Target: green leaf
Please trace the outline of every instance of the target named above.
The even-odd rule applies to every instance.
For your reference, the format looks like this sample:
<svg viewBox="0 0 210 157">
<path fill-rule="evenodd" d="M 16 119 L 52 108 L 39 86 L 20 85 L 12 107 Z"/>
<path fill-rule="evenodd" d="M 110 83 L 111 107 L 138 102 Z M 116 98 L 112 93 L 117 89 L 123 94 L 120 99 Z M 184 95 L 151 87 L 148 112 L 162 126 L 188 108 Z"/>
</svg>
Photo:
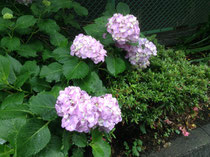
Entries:
<svg viewBox="0 0 210 157">
<path fill-rule="evenodd" d="M 14 71 L 12 65 L 10 65 L 10 73 L 8 79 L 9 84 L 14 84 L 14 83 L 16 80 L 17 79 Z"/>
<path fill-rule="evenodd" d="M 74 85 L 79 86 L 79 87 L 87 92 L 93 94 L 91 95 L 99 96 L 105 94 L 107 90 L 106 89 L 103 85 L 103 84 L 96 72 L 91 72 L 91 73 L 87 75 L 84 79 L 76 80 L 74 81 Z"/>
<path fill-rule="evenodd" d="M 47 93 L 54 96 L 56 99 L 58 97 L 59 93 L 59 91 L 65 89 L 63 87 L 59 86 L 53 86 L 52 90 L 48 92 Z"/>
<path fill-rule="evenodd" d="M 6 20 L 1 17 L 0 18 L 0 32 L 5 32 L 7 29 L 7 21 L 9 20 Z"/>
<path fill-rule="evenodd" d="M 120 13 L 124 15 L 126 15 L 130 13 L 130 11 L 129 7 L 126 3 L 120 2 L 119 2 L 116 8 L 118 13 Z"/>
<path fill-rule="evenodd" d="M 68 156 L 68 152 L 72 145 L 70 133 L 70 132 L 65 130 L 63 131 L 62 140 L 62 146 L 61 150 L 62 150 L 65 156 Z"/>
<path fill-rule="evenodd" d="M 55 46 L 60 47 L 67 47 L 68 41 L 66 37 L 61 34 L 57 32 L 56 32 L 50 35 L 50 43 Z"/>
<path fill-rule="evenodd" d="M 1 131 L 0 138 L 1 138 L 5 140 L 11 142 L 9 143 L 13 145 L 13 146 L 15 145 L 16 137 L 20 129 L 24 124 L 25 126 L 26 120 L 24 117 L 16 117 L 12 119 L 0 119 L 0 133 Z"/>
<path fill-rule="evenodd" d="M 64 48 L 59 48 L 61 47 L 57 48 L 53 51 L 53 55 L 54 55 L 56 60 L 61 63 L 64 63 L 69 60 L 76 57 L 71 56 L 69 50 L 70 49 Z"/>
<path fill-rule="evenodd" d="M 72 138 L 72 140 L 73 144 L 74 144 L 79 147 L 86 147 L 87 145 L 87 138 L 85 133 L 80 133 L 74 132 Z"/>
<path fill-rule="evenodd" d="M 55 108 L 56 100 L 52 95 L 46 94 L 42 94 L 40 93 L 36 96 L 34 96 L 31 98 L 29 106 L 31 111 L 36 114 L 40 115 L 43 120 L 53 120 L 58 117 L 57 116 Z"/>
<path fill-rule="evenodd" d="M 34 90 L 36 92 L 40 92 L 45 91 L 51 89 L 51 88 L 50 84 L 43 79 L 41 79 L 38 77 L 33 77 L 33 78 L 29 80 L 29 82 L 31 86 L 32 90 Z"/>
<path fill-rule="evenodd" d="M 91 134 L 92 136 L 92 141 L 90 145 L 92 148 L 92 152 L 94 157 L 110 157 L 111 155 L 111 148 L 109 144 L 105 141 L 104 141 L 102 137 L 102 133 L 100 132 L 96 129 L 94 131 L 93 130 Z"/>
<path fill-rule="evenodd" d="M 56 21 L 49 19 L 45 20 L 41 20 L 38 24 L 38 28 L 39 26 L 40 31 L 42 31 L 48 34 L 53 34 L 57 32 L 58 31 L 60 31 L 60 27 L 57 25 Z"/>
<path fill-rule="evenodd" d="M 64 8 L 71 8 L 72 6 L 72 4 L 73 2 L 69 0 L 58 0 L 60 1 L 56 0 L 51 0 L 51 4 L 50 9 L 52 12 L 57 12 L 59 9 Z"/>
<path fill-rule="evenodd" d="M 7 55 L 7 59 L 8 58 L 13 69 L 16 74 L 19 74 L 22 67 L 22 64 L 17 60 L 11 56 L 9 55 Z"/>
<path fill-rule="evenodd" d="M 74 149 L 73 148 L 73 152 L 71 157 L 84 157 L 84 149 L 83 149 L 79 147 Z"/>
<path fill-rule="evenodd" d="M 23 103 L 24 95 L 24 93 L 14 93 L 16 94 L 12 94 L 6 97 L 2 103 L 1 105 L 1 109 L 4 109 L 9 106 L 18 105 Z"/>
<path fill-rule="evenodd" d="M 107 68 L 110 73 L 111 74 L 116 77 L 118 74 L 124 72 L 126 68 L 126 65 L 123 59 L 112 56 L 108 56 L 107 58 L 106 56 L 106 60 Z"/>
<path fill-rule="evenodd" d="M 10 64 L 9 60 L 5 57 L 0 55 L 0 84 L 5 84 L 6 83 L 10 73 Z"/>
<path fill-rule="evenodd" d="M 16 37 L 11 38 L 9 37 L 3 37 L 1 40 L 1 46 L 6 48 L 10 51 L 12 51 L 17 50 L 20 46 L 20 39 Z"/>
<path fill-rule="evenodd" d="M 62 65 L 56 62 L 54 62 L 47 66 L 43 66 L 40 73 L 40 77 L 43 78 L 45 77 L 48 82 L 53 82 L 51 81 L 59 82 L 60 80 L 60 78 L 62 74 Z"/>
<path fill-rule="evenodd" d="M 65 76 L 67 80 L 75 79 L 79 79 L 83 78 L 87 75 L 89 71 L 89 67 L 88 66 L 85 62 L 81 61 L 77 60 L 79 59 L 74 58 L 64 63 L 63 70 Z"/>
<path fill-rule="evenodd" d="M 73 2 L 73 7 L 75 12 L 80 16 L 87 16 L 88 15 L 88 11 L 85 7 L 81 6 L 78 2 Z"/>
<path fill-rule="evenodd" d="M 5 6 L 2 10 L 2 15 L 6 14 L 7 13 L 13 14 L 13 11 L 10 9 L 6 7 Z"/>
<path fill-rule="evenodd" d="M 50 140 L 51 137 L 50 132 L 48 128 L 48 123 L 50 122 L 45 123 L 41 120 L 31 119 L 33 120 L 28 121 L 21 129 L 17 137 L 17 156 L 26 157 L 37 154 L 39 152 L 47 145 Z"/>
<path fill-rule="evenodd" d="M 24 73 L 20 75 L 17 77 L 15 84 L 14 82 L 14 86 L 18 88 L 22 87 L 25 82 L 30 78 L 30 73 Z"/>
<path fill-rule="evenodd" d="M 37 66 L 36 61 L 26 61 L 24 65 L 22 66 L 21 70 L 21 74 L 27 73 L 31 76 L 37 76 L 38 75 L 40 70 L 39 66 Z"/>
<path fill-rule="evenodd" d="M 0 119 L 11 119 L 19 117 L 26 117 L 27 114 L 33 114 L 28 110 L 28 106 L 24 105 L 26 104 L 20 104 L 22 105 L 9 106 L 2 110 L 1 108 L 0 113 Z"/>
<path fill-rule="evenodd" d="M 10 157 L 14 152 L 14 150 L 9 147 L 10 146 L 4 145 L 0 145 L 0 157 Z"/>
<path fill-rule="evenodd" d="M 19 49 L 18 48 L 17 52 L 19 55 L 27 58 L 32 57 L 36 57 L 37 56 L 36 51 L 37 50 L 31 49 L 33 48 L 29 45 L 23 45 L 25 44 L 21 45 Z"/>
<path fill-rule="evenodd" d="M 16 28 L 23 29 L 25 29 L 29 27 L 34 25 L 36 22 L 37 20 L 33 17 L 35 16 L 29 15 L 25 15 L 21 16 L 17 19 L 16 24 Z"/>
<path fill-rule="evenodd" d="M 62 153 L 60 149 L 61 147 L 61 142 L 60 138 L 56 136 L 52 136 L 50 141 L 46 147 L 40 152 L 36 155 L 34 156 L 37 157 L 65 157 L 63 153 L 63 151 Z"/>
</svg>

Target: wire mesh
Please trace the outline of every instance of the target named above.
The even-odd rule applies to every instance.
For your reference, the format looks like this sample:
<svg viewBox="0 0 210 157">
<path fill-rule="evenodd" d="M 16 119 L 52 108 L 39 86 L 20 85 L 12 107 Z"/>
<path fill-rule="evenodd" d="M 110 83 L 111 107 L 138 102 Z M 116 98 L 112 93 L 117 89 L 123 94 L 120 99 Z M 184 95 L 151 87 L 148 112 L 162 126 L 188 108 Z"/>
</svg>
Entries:
<svg viewBox="0 0 210 157">
<path fill-rule="evenodd" d="M 191 25 L 195 25 L 207 21 L 208 17 L 210 13 L 210 0 L 115 0 L 115 3 L 123 2 L 129 5 L 132 14 L 136 16 L 139 19 L 141 31 L 146 31 L 165 28 L 169 27 L 173 27 Z M 90 23 L 94 19 L 100 16 L 105 9 L 107 1 L 105 0 L 75 0 L 83 6 L 87 8 L 90 14 L 85 18 L 79 19 L 81 23 L 86 24 Z"/>
</svg>

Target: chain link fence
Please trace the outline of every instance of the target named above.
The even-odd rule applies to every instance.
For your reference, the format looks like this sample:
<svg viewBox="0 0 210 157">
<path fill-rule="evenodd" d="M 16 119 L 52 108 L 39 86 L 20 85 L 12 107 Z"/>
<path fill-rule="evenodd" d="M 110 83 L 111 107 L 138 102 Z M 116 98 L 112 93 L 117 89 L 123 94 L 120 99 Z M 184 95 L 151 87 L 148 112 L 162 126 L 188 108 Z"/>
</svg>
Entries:
<svg viewBox="0 0 210 157">
<path fill-rule="evenodd" d="M 115 3 L 123 2 L 129 5 L 131 12 L 131 14 L 135 15 L 138 19 L 140 23 L 140 27 L 142 32 L 154 30 L 158 30 L 173 27 L 183 26 L 196 25 L 200 23 L 206 22 L 210 13 L 210 0 L 115 0 Z M 82 24 L 87 24 L 91 22 L 96 18 L 100 16 L 105 9 L 107 1 L 105 0 L 75 0 L 83 6 L 87 8 L 90 14 L 85 18 L 79 19 Z"/>
</svg>

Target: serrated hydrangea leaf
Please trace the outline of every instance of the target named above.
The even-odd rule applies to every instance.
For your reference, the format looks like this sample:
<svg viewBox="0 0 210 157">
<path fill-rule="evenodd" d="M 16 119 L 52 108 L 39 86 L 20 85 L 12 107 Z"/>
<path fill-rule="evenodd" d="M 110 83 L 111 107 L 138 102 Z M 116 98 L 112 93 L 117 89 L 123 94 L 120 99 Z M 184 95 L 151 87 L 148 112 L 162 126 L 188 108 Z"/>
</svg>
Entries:
<svg viewBox="0 0 210 157">
<path fill-rule="evenodd" d="M 51 136 L 50 132 L 48 128 L 48 122 L 46 123 L 41 120 L 33 119 L 29 121 L 20 129 L 20 130 L 17 137 L 17 156 L 26 157 L 37 154 L 39 152 L 47 145 L 50 140 Z"/>
<path fill-rule="evenodd" d="M 8 157 L 12 156 L 13 153 L 14 155 L 14 150 L 12 148 L 7 145 L 1 145 L 0 143 L 0 156 L 3 157 Z"/>
<path fill-rule="evenodd" d="M 7 55 L 7 59 L 8 58 L 13 69 L 16 74 L 20 73 L 21 67 L 22 69 L 22 64 L 16 59 L 9 55 Z"/>
<path fill-rule="evenodd" d="M 25 15 L 21 16 L 17 19 L 16 24 L 16 28 L 24 29 L 34 25 L 36 22 L 37 20 L 33 17 L 35 16 L 29 15 Z"/>
<path fill-rule="evenodd" d="M 116 8 L 118 13 L 120 13 L 124 15 L 126 15 L 130 13 L 130 11 L 129 7 L 126 3 L 120 2 L 119 2 Z"/>
<path fill-rule="evenodd" d="M 126 67 L 125 61 L 123 59 L 112 56 L 108 56 L 107 58 L 106 56 L 106 62 L 108 71 L 114 76 L 116 77 L 119 73 L 121 73 L 125 71 Z"/>
<path fill-rule="evenodd" d="M 5 83 L 7 80 L 9 76 L 10 72 L 10 60 L 9 62 L 8 58 L 5 57 L 0 55 L 0 84 L 5 84 Z"/>
<path fill-rule="evenodd" d="M 14 84 L 14 86 L 18 88 L 22 87 L 25 82 L 30 78 L 30 73 L 24 73 L 20 75 L 19 75 L 16 80 Z"/>
<path fill-rule="evenodd" d="M 40 77 L 43 78 L 45 77 L 47 81 L 47 82 L 51 82 L 53 81 L 57 82 L 60 81 L 60 78 L 62 74 L 62 65 L 56 62 L 54 62 L 47 66 L 43 66 L 40 73 Z"/>
<path fill-rule="evenodd" d="M 34 156 L 37 157 L 65 157 L 62 151 L 61 150 L 61 141 L 59 137 L 55 136 L 51 136 L 51 140 L 50 141 L 44 149 L 36 155 Z"/>
<path fill-rule="evenodd" d="M 102 82 L 100 78 L 99 77 L 96 72 L 91 72 L 91 73 L 87 75 L 84 79 L 76 80 L 74 80 L 74 85 L 78 86 L 83 90 L 96 96 L 100 96 L 107 93 L 105 92 L 107 91 L 105 87 L 104 87 Z"/>
<path fill-rule="evenodd" d="M 31 98 L 29 106 L 31 111 L 36 114 L 42 116 L 40 117 L 44 120 L 54 120 L 57 116 L 55 108 L 56 99 L 52 95 L 46 94 L 41 94 L 41 93 L 36 96 L 34 96 Z"/>
<path fill-rule="evenodd" d="M 39 73 L 40 69 L 36 62 L 37 61 L 26 61 L 24 65 L 22 66 L 21 71 L 22 75 L 24 73 L 29 73 L 31 77 L 32 76 L 37 76 Z"/>
<path fill-rule="evenodd" d="M 80 16 L 87 16 L 88 14 L 88 10 L 84 7 L 80 5 L 81 4 L 77 2 L 73 2 L 73 7 L 75 12 Z"/>
<path fill-rule="evenodd" d="M 51 4 L 50 8 L 52 12 L 56 12 L 60 9 L 63 8 L 71 8 L 72 6 L 72 1 L 68 0 L 58 0 L 60 1 L 56 0 L 51 0 Z"/>
<path fill-rule="evenodd" d="M 22 45 L 18 48 L 17 52 L 20 56 L 27 57 L 25 58 L 36 57 L 37 56 L 36 51 L 37 50 L 35 50 L 29 45 Z"/>
<path fill-rule="evenodd" d="M 57 24 L 56 21 L 49 19 L 45 20 L 41 20 L 38 24 L 38 28 L 39 26 L 40 31 L 42 31 L 48 34 L 53 34 L 60 30 L 60 28 Z"/>
<path fill-rule="evenodd" d="M 106 29 L 105 25 L 97 24 L 90 24 L 84 27 L 83 28 L 86 33 L 87 34 L 95 38 L 96 38 L 96 39 L 101 41 L 103 39 L 103 35 L 106 31 Z"/>
<path fill-rule="evenodd" d="M 86 63 L 82 61 L 78 61 L 78 59 L 74 58 L 64 63 L 63 67 L 63 71 L 65 76 L 67 80 L 76 79 L 81 79 L 85 77 L 89 72 L 89 67 Z"/>
<path fill-rule="evenodd" d="M 90 145 L 92 148 L 92 152 L 94 157 L 110 157 L 111 155 L 111 148 L 109 144 L 105 141 L 103 140 L 102 133 L 96 129 L 94 130 L 93 130 L 91 134 L 92 136 L 92 141 Z"/>
<path fill-rule="evenodd" d="M 1 138 L 5 140 L 10 142 L 11 145 L 15 146 L 15 144 L 16 136 L 21 127 L 26 123 L 26 119 L 23 117 L 14 117 L 16 118 L 8 119 L 0 119 L 0 133 L 1 131 L 0 138 Z"/>
<path fill-rule="evenodd" d="M 0 109 L 3 109 L 9 106 L 11 106 L 18 105 L 23 103 L 24 95 L 24 93 L 13 93 L 15 94 L 11 94 L 4 99 L 0 107 L 2 108 Z"/>
<path fill-rule="evenodd" d="M 3 37 L 1 40 L 1 46 L 6 48 L 10 51 L 12 51 L 17 50 L 20 46 L 20 39 L 16 37 L 11 38 L 9 37 Z"/>
<path fill-rule="evenodd" d="M 10 73 L 8 79 L 9 84 L 14 84 L 14 82 L 15 82 L 17 78 L 13 69 L 12 65 L 10 65 Z"/>
<path fill-rule="evenodd" d="M 51 89 L 51 88 L 50 84 L 43 79 L 41 79 L 38 77 L 34 77 L 30 79 L 29 82 L 33 91 L 38 92 L 40 92 Z"/>
<path fill-rule="evenodd" d="M 25 104 L 20 104 L 22 105 L 17 105 L 9 106 L 4 109 L 0 109 L 0 119 L 11 119 L 19 117 L 26 117 L 27 114 L 32 114 L 29 110 L 27 105 Z"/>
<path fill-rule="evenodd" d="M 72 58 L 76 58 L 72 56 L 71 57 L 69 50 L 70 49 L 64 48 L 59 48 L 61 47 L 57 48 L 53 51 L 53 55 L 54 55 L 56 60 L 61 63 L 65 63 L 67 61 Z"/>
<path fill-rule="evenodd" d="M 68 44 L 68 39 L 63 35 L 57 32 L 56 32 L 50 35 L 50 43 L 55 46 L 60 47 L 66 47 Z"/>
<path fill-rule="evenodd" d="M 74 132 L 72 138 L 72 143 L 79 147 L 83 147 L 87 146 L 87 138 L 85 133 L 80 133 Z"/>
<path fill-rule="evenodd" d="M 72 145 L 71 139 L 72 139 L 71 135 L 69 131 L 64 130 L 63 132 L 62 139 L 62 146 L 61 150 L 62 150 L 65 156 L 69 155 L 68 154 L 68 152 Z"/>
</svg>

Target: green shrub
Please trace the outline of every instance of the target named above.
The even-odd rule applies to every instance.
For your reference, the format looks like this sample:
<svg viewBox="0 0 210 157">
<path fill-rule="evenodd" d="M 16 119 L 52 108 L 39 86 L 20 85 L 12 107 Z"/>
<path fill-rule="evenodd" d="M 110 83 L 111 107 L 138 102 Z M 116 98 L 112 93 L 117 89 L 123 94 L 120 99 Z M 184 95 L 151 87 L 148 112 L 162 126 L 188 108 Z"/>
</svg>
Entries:
<svg viewBox="0 0 210 157">
<path fill-rule="evenodd" d="M 185 58 L 184 51 L 175 51 L 171 49 L 167 50 L 162 46 L 156 43 L 158 50 L 158 56 L 151 59 L 151 63 L 149 68 L 142 70 L 133 69 L 128 72 L 124 73 L 121 77 L 115 78 L 109 78 L 107 83 L 112 94 L 117 97 L 121 107 L 124 121 L 134 123 L 132 122 L 139 123 L 145 122 L 151 126 L 154 122 L 154 121 L 163 116 L 170 115 L 177 113 L 179 114 L 183 112 L 188 108 L 192 109 L 195 105 L 196 107 L 200 101 L 207 101 L 207 90 L 208 80 L 210 73 L 210 69 L 206 66 L 199 66 L 191 65 Z"/>
</svg>

